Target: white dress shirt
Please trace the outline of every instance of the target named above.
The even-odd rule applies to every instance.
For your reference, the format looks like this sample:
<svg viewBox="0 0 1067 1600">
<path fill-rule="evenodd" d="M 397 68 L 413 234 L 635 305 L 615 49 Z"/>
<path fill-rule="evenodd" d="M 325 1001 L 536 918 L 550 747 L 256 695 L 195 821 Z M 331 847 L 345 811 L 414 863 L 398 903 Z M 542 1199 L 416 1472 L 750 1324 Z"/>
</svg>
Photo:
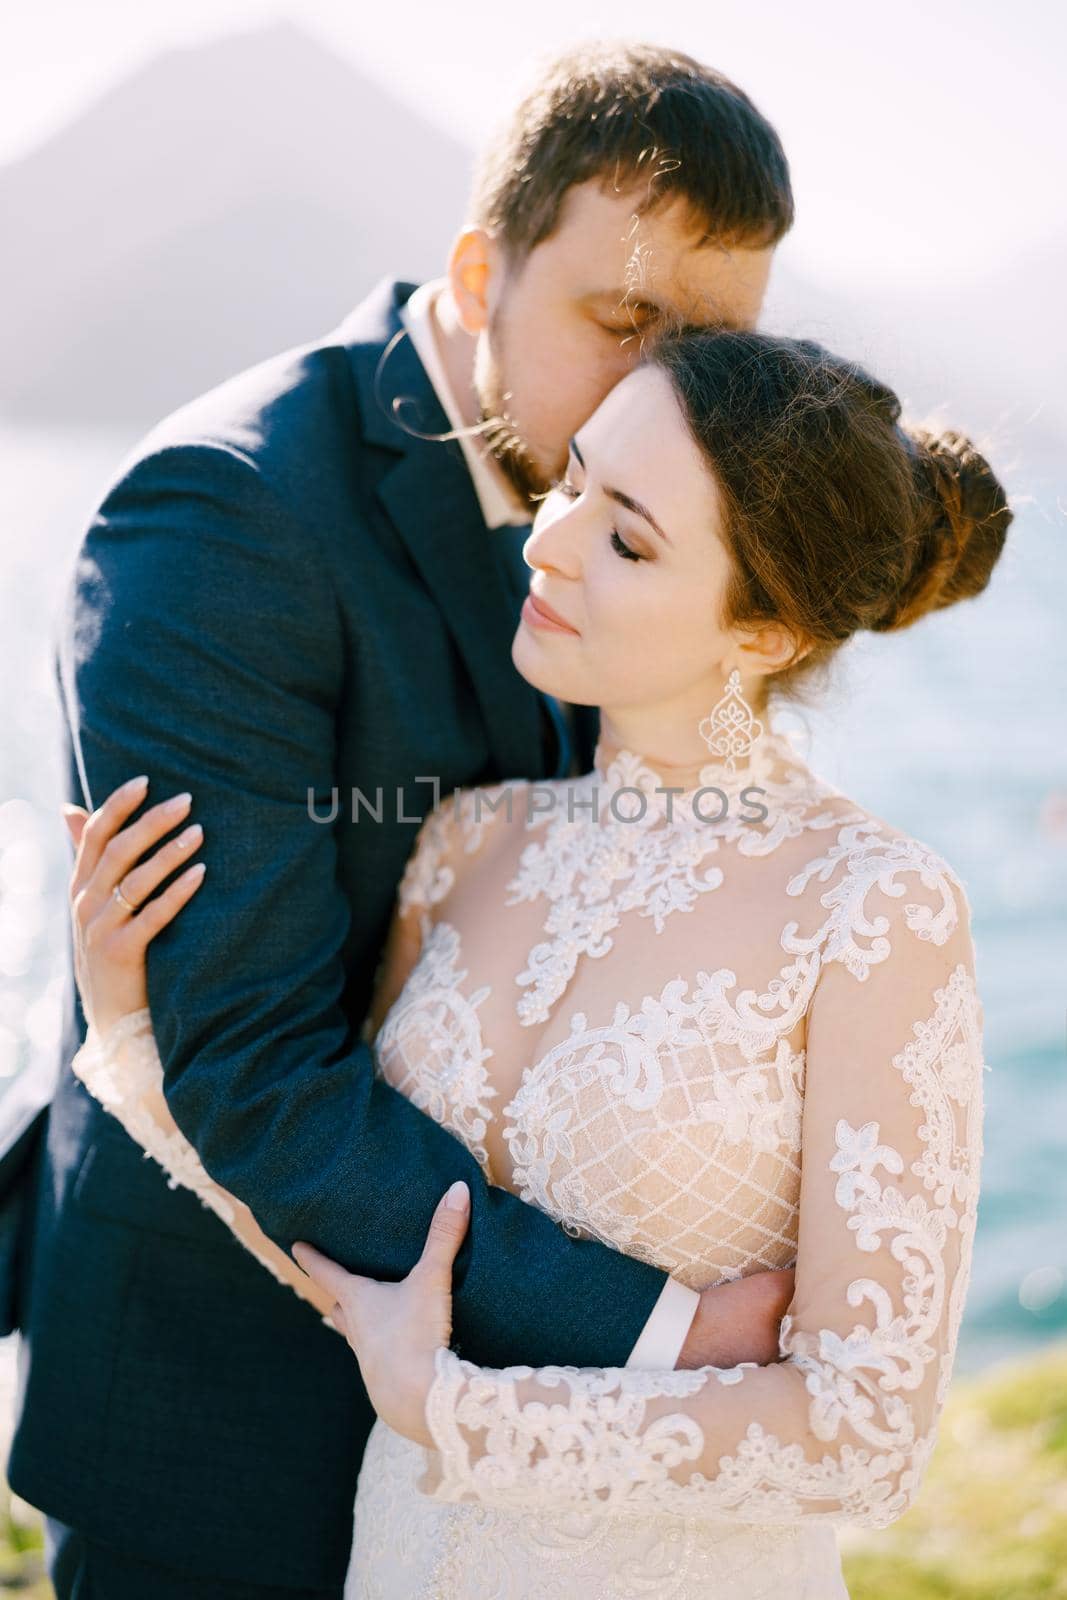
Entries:
<svg viewBox="0 0 1067 1600">
<path fill-rule="evenodd" d="M 690 1328 L 700 1298 L 698 1292 L 669 1276 L 626 1363 L 626 1367 L 663 1370 L 673 1369 Z M 438 346 L 434 301 L 448 282 L 442 277 L 418 286 L 399 313 L 452 427 L 457 430 L 471 426 L 461 413 Z M 483 440 L 463 435 L 460 440 L 487 528 L 531 522 L 531 513 Z"/>
</svg>

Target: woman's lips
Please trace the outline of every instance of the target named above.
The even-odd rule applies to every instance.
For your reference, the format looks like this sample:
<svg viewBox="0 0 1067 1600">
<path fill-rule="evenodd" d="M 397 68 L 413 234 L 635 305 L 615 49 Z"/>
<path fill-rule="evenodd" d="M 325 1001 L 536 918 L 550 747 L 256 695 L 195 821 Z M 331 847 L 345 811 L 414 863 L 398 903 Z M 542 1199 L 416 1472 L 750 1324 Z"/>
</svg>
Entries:
<svg viewBox="0 0 1067 1600">
<path fill-rule="evenodd" d="M 578 635 L 578 631 L 568 623 L 545 602 L 537 598 L 531 591 L 527 595 L 521 610 L 522 619 L 531 626 L 548 630 Z"/>
</svg>

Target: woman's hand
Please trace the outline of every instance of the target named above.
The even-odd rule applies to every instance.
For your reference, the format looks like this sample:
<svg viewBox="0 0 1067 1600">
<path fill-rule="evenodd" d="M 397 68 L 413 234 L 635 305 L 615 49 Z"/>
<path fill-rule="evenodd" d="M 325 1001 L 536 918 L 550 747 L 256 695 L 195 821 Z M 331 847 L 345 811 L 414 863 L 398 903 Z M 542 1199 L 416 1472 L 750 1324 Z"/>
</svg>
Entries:
<svg viewBox="0 0 1067 1600">
<path fill-rule="evenodd" d="M 448 1190 L 435 1209 L 422 1255 L 405 1278 L 396 1284 L 355 1275 L 305 1242 L 294 1243 L 292 1255 L 318 1286 L 336 1298 L 330 1319 L 345 1336 L 358 1359 L 368 1395 L 379 1417 L 397 1433 L 433 1449 L 434 1441 L 425 1422 L 426 1399 L 435 1375 L 434 1354 L 438 1347 L 449 1345 L 452 1331 L 452 1266 L 468 1227 L 470 1194 L 462 1179 Z"/>
<path fill-rule="evenodd" d="M 116 790 L 90 816 L 83 807 L 64 805 L 63 815 L 77 852 L 69 885 L 76 978 L 87 1020 L 99 1035 L 105 1033 L 119 1017 L 148 1005 L 145 952 L 149 942 L 176 914 L 202 883 L 205 867 L 200 862 L 181 874 L 160 896 L 146 904 L 149 896 L 202 842 L 202 828 L 194 824 L 138 865 L 147 850 L 177 825 L 189 811 L 191 796 L 185 793 L 156 806 L 125 828 L 121 825 L 143 801 L 149 780 L 137 777 Z M 116 892 L 118 888 L 128 905 L 121 904 Z"/>
</svg>

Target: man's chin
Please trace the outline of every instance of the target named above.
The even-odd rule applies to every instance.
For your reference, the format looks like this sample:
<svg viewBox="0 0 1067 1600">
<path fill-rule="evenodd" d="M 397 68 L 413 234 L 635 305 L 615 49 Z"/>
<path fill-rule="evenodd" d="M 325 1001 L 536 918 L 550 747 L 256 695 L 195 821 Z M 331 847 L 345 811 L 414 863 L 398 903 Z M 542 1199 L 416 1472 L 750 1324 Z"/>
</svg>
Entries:
<svg viewBox="0 0 1067 1600">
<path fill-rule="evenodd" d="M 540 505 L 552 486 L 553 478 L 544 474 L 534 466 L 516 468 L 513 458 L 500 462 L 512 485 L 529 506 L 531 517 L 536 513 Z"/>
<path fill-rule="evenodd" d="M 498 420 L 497 431 L 487 430 L 484 437 L 495 460 L 513 488 L 530 507 L 531 517 L 536 511 L 540 501 L 548 492 L 559 474 L 539 464 L 517 431 L 506 420 L 502 426 Z M 481 420 L 483 424 L 491 420 L 493 413 L 483 408 Z"/>
</svg>

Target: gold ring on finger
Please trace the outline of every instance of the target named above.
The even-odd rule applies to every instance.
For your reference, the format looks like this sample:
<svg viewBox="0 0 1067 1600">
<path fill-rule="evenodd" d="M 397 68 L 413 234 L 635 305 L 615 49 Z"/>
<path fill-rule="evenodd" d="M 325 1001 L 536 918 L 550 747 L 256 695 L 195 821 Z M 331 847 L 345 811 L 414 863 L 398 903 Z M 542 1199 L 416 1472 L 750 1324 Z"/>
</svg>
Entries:
<svg viewBox="0 0 1067 1600">
<path fill-rule="evenodd" d="M 123 894 L 120 886 L 116 885 L 113 890 L 113 894 L 116 899 L 123 908 L 132 915 L 136 912 L 137 908 L 129 902 Z"/>
</svg>

